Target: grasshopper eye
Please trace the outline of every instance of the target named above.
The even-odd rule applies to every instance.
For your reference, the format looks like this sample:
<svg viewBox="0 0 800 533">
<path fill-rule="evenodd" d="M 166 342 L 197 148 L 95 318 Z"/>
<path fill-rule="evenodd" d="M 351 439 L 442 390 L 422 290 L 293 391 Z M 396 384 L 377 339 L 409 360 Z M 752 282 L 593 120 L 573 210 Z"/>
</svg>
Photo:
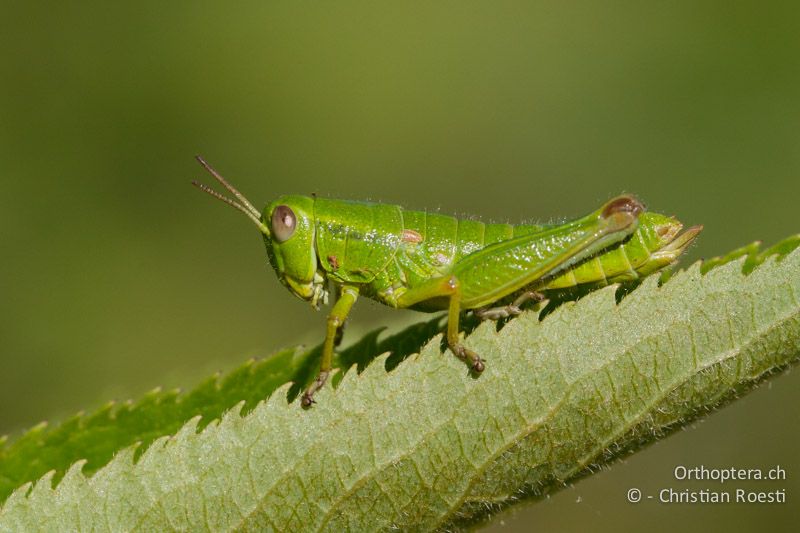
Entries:
<svg viewBox="0 0 800 533">
<path fill-rule="evenodd" d="M 296 217 L 291 208 L 285 205 L 280 205 L 273 211 L 272 218 L 272 233 L 279 242 L 285 242 L 292 236 L 296 228 Z"/>
</svg>

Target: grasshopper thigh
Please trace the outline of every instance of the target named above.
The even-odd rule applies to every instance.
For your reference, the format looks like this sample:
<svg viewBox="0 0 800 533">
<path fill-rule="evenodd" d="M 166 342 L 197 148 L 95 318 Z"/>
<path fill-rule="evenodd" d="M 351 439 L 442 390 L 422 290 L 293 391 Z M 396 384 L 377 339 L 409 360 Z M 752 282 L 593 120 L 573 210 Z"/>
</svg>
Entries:
<svg viewBox="0 0 800 533">
<path fill-rule="evenodd" d="M 631 197 L 623 196 L 612 200 L 596 211 L 580 219 L 533 233 L 495 243 L 463 257 L 453 265 L 452 272 L 460 281 L 462 309 L 473 309 L 486 306 L 506 296 L 531 285 L 544 278 L 558 273 L 614 244 L 620 242 L 635 231 L 638 224 L 638 216 L 644 207 Z"/>
</svg>

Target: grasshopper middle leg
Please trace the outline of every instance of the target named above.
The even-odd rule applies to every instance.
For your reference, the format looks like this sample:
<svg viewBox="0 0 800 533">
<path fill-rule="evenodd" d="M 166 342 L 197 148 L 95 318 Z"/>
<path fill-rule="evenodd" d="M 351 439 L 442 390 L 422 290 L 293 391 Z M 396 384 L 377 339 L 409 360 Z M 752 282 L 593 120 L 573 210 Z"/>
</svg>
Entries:
<svg viewBox="0 0 800 533">
<path fill-rule="evenodd" d="M 418 287 L 409 290 L 399 298 L 398 303 L 400 307 L 408 307 L 420 302 L 447 296 L 449 300 L 448 309 L 448 316 L 447 337 L 448 347 L 455 356 L 465 361 L 474 372 L 481 373 L 485 368 L 484 361 L 478 354 L 461 343 L 459 337 L 459 327 L 461 307 L 461 299 L 460 282 L 454 274 L 433 279 Z"/>
</svg>

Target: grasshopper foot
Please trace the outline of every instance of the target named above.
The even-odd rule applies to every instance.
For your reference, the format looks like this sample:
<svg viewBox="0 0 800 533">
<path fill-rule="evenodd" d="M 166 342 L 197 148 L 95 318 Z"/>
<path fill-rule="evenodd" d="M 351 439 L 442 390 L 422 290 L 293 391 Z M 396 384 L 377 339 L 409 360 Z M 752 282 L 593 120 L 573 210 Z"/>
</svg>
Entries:
<svg viewBox="0 0 800 533">
<path fill-rule="evenodd" d="M 521 313 L 521 309 L 517 306 L 511 304 L 506 306 L 487 308 L 479 309 L 474 312 L 475 316 L 479 318 L 481 321 L 488 320 L 496 321 L 502 318 L 506 318 L 510 316 L 515 316 Z"/>
<path fill-rule="evenodd" d="M 327 380 L 330 373 L 330 371 L 321 371 L 313 383 L 303 394 L 301 400 L 301 406 L 304 408 L 310 408 L 316 401 L 312 398 L 316 392 L 323 387 Z"/>
<path fill-rule="evenodd" d="M 312 405 L 317 402 L 313 399 L 313 395 L 307 391 L 302 395 L 301 404 L 302 408 L 308 408 L 312 406 Z"/>
<path fill-rule="evenodd" d="M 467 348 L 462 344 L 458 343 L 449 347 L 455 356 L 469 364 L 471 370 L 476 373 L 480 373 L 484 371 L 485 367 L 484 361 L 482 359 L 477 353 Z"/>
</svg>

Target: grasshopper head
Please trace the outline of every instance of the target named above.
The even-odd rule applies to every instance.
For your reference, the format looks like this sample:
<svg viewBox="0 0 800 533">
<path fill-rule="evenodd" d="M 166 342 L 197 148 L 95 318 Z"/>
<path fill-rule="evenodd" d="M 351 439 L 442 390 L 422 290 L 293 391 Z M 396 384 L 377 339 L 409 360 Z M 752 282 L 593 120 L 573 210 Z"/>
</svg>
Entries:
<svg viewBox="0 0 800 533">
<path fill-rule="evenodd" d="M 282 283 L 295 295 L 305 300 L 311 301 L 315 307 L 327 300 L 327 293 L 324 288 L 325 280 L 317 271 L 317 261 L 314 243 L 314 198 L 299 196 L 284 196 L 269 204 L 261 213 L 237 190 L 199 156 L 195 156 L 201 165 L 224 187 L 234 196 L 235 200 L 227 197 L 196 181 L 192 182 L 196 187 L 242 212 L 256 225 L 263 236 L 270 262 Z"/>
<path fill-rule="evenodd" d="M 317 272 L 317 260 L 315 248 L 314 198 L 293 195 L 280 197 L 265 207 L 260 220 L 270 230 L 263 236 L 271 263 L 282 282 L 289 290 L 302 299 L 311 301 L 314 306 L 318 306 L 319 300 L 325 298 L 324 289 L 324 280 Z"/>
</svg>

